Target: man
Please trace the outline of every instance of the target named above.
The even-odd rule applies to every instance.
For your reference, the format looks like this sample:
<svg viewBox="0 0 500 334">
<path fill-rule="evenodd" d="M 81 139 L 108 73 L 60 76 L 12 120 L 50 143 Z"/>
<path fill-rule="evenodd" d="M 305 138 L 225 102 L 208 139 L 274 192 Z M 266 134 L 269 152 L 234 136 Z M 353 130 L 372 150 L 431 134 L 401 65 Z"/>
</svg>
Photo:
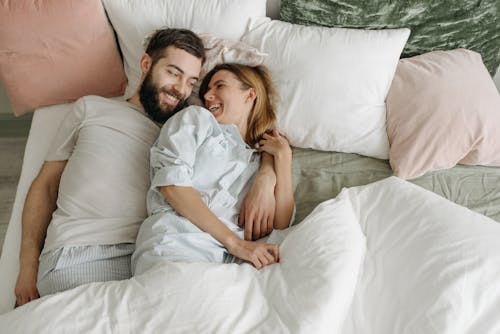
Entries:
<svg viewBox="0 0 500 334">
<path fill-rule="evenodd" d="M 40 171 L 30 187 L 23 210 L 20 267 L 15 289 L 17 306 L 39 297 L 90 282 L 126 279 L 130 277 L 130 256 L 133 251 L 136 234 L 140 224 L 146 216 L 145 195 L 149 186 L 149 149 L 158 136 L 160 125 L 176 112 L 184 107 L 194 85 L 197 81 L 205 55 L 202 41 L 193 32 L 183 29 L 162 29 L 153 34 L 141 59 L 142 84 L 127 102 L 93 96 L 84 97 L 76 102 L 73 111 L 67 115 L 57 133 L 52 146 Z M 274 192 L 275 177 L 271 160 L 266 157 L 242 208 L 241 217 L 247 239 L 257 238 L 269 233 L 274 213 Z"/>
</svg>

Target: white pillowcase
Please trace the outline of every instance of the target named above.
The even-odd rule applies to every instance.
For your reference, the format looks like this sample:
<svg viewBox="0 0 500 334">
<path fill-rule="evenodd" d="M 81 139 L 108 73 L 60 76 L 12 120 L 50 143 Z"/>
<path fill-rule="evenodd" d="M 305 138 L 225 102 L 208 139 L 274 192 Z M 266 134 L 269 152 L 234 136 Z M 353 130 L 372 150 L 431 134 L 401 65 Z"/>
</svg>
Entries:
<svg viewBox="0 0 500 334">
<path fill-rule="evenodd" d="M 249 31 L 241 40 L 269 54 L 264 63 L 269 69 L 276 84 L 280 100 L 278 108 L 278 126 L 294 146 L 329 151 L 356 153 L 379 158 L 387 159 L 389 147 L 385 125 L 386 115 L 385 100 L 401 53 L 410 33 L 409 29 L 366 30 L 304 26 L 266 19 L 255 19 L 251 24 Z"/>
<path fill-rule="evenodd" d="M 125 0 L 121 1 L 111 0 L 103 0 L 104 7 L 117 34 L 124 61 L 125 72 L 128 78 L 128 84 L 125 96 L 130 97 L 140 83 L 141 75 L 139 61 L 144 52 L 143 42 L 145 37 L 155 30 L 165 27 L 190 29 L 198 33 L 209 33 L 219 37 L 236 40 L 240 39 L 248 27 L 250 17 L 265 17 L 266 11 L 266 0 L 206 0 L 202 1 L 190 0 Z"/>
</svg>

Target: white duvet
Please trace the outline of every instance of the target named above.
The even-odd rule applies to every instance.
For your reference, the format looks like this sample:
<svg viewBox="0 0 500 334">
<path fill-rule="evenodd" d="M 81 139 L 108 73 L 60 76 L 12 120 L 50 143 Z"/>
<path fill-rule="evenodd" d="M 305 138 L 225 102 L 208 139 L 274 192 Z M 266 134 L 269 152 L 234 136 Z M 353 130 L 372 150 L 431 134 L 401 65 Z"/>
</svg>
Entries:
<svg viewBox="0 0 500 334">
<path fill-rule="evenodd" d="M 280 241 L 281 262 L 258 271 L 246 264 L 169 264 L 125 281 L 89 284 L 66 292 L 42 298 L 0 316 L 0 330 L 8 333 L 231 333 L 500 333 L 500 225 L 492 220 L 400 179 L 392 177 L 366 186 L 344 189 L 338 197 L 320 204 L 305 220 L 284 233 L 271 235 L 271 241 Z"/>
</svg>

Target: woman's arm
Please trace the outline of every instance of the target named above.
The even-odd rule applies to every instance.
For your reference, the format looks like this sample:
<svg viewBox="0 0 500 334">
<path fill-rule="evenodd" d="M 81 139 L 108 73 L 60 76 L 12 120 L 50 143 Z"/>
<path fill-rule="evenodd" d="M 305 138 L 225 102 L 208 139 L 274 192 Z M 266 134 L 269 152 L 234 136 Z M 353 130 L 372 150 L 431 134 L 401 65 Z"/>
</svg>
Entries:
<svg viewBox="0 0 500 334">
<path fill-rule="evenodd" d="M 273 227 L 277 229 L 283 229 L 289 226 L 292 217 L 294 206 L 294 202 L 292 184 L 291 163 L 292 165 L 292 151 L 286 138 L 280 135 L 276 129 L 270 134 L 264 134 L 263 139 L 259 142 L 260 146 L 259 150 L 273 155 L 274 159 L 274 167 L 276 174 L 276 184 L 275 191 L 276 207 Z"/>
<path fill-rule="evenodd" d="M 279 261 L 278 246 L 270 244 L 259 243 L 243 240 L 239 238 L 223 223 L 213 213 L 206 205 L 197 191 L 193 187 L 171 186 L 162 186 L 160 191 L 171 206 L 180 214 L 203 231 L 208 233 L 225 246 L 231 254 L 237 257 L 250 262 L 258 269 L 268 265 Z"/>
</svg>

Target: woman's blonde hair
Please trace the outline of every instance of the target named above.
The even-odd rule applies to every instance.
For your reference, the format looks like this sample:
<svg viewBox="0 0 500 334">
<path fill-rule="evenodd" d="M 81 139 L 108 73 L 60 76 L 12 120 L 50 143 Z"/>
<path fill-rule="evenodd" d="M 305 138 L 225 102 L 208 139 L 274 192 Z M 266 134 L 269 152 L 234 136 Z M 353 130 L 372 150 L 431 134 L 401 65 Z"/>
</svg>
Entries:
<svg viewBox="0 0 500 334">
<path fill-rule="evenodd" d="M 275 106 L 276 100 L 276 92 L 270 75 L 264 66 L 250 66 L 238 64 L 227 63 L 215 66 L 204 78 L 200 87 L 199 96 L 203 103 L 205 103 L 204 95 L 208 90 L 209 83 L 214 74 L 221 70 L 225 70 L 233 73 L 242 84 L 242 89 L 245 90 L 252 88 L 255 90 L 256 96 L 253 107 L 248 118 L 246 135 L 244 139 L 246 143 L 253 147 L 262 137 L 264 133 L 275 128 L 276 118 Z"/>
</svg>

